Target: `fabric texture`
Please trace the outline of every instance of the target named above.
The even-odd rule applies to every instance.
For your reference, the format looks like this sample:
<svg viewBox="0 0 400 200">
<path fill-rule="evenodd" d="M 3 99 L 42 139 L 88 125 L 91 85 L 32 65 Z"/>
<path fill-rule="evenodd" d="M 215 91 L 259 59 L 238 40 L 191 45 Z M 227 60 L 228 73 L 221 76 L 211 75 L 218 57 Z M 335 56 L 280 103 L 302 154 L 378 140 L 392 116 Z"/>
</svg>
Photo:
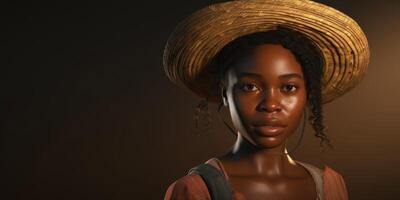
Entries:
<svg viewBox="0 0 400 200">
<path fill-rule="evenodd" d="M 196 173 L 201 176 L 207 187 L 211 197 L 214 200 L 223 200 L 232 199 L 232 191 L 224 175 L 221 171 L 214 167 L 208 164 L 203 163 L 191 169 L 188 174 L 195 173 Z"/>
<path fill-rule="evenodd" d="M 331 168 L 325 165 L 324 169 L 322 170 L 310 164 L 305 163 L 297 161 L 296 162 L 305 167 L 312 176 L 316 184 L 317 196 L 317 200 L 348 200 L 348 194 L 345 182 L 342 176 L 337 172 Z M 177 180 L 170 185 L 165 193 L 164 200 L 212 200 L 206 185 L 200 175 L 195 173 L 191 173 Z M 226 180 L 229 181 L 229 177 L 228 177 L 224 168 L 221 162 L 216 158 L 212 158 L 205 162 L 205 163 L 210 165 L 221 171 L 224 175 Z M 233 200 L 247 200 L 241 193 L 233 191 Z"/>
</svg>

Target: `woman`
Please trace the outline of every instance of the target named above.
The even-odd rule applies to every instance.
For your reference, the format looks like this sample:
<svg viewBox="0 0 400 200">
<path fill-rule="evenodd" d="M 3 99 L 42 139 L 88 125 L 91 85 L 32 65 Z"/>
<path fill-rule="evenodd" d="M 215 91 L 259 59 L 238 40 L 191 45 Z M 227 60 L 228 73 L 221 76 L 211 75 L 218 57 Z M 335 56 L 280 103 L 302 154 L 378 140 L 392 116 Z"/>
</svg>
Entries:
<svg viewBox="0 0 400 200">
<path fill-rule="evenodd" d="M 323 170 L 309 164 L 293 160 L 286 151 L 286 140 L 299 127 L 302 117 L 306 117 L 308 108 L 311 112 L 310 121 L 317 137 L 321 139 L 321 144 L 330 145 L 322 123 L 322 104 L 333 100 L 353 88 L 361 79 L 367 67 L 369 54 L 366 38 L 356 23 L 345 15 L 327 6 L 306 0 L 254 1 L 236 1 L 212 5 L 195 13 L 180 24 L 169 39 L 164 55 L 166 72 L 170 79 L 185 86 L 200 96 L 225 106 L 229 109 L 237 138 L 231 150 L 225 155 L 212 158 L 205 163 L 191 170 L 189 174 L 170 184 L 164 199 L 297 199 L 348 199 L 347 189 L 343 178 L 339 173 L 327 166 Z"/>
</svg>

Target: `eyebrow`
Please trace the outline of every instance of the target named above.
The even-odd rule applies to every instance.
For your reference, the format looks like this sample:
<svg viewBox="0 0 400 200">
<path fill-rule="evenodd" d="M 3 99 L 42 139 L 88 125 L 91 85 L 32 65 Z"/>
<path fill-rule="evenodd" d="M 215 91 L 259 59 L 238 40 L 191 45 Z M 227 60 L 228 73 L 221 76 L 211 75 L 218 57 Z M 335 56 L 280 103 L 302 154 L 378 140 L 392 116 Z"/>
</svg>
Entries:
<svg viewBox="0 0 400 200">
<path fill-rule="evenodd" d="M 239 78 L 246 77 L 250 77 L 261 78 L 262 76 L 260 74 L 248 72 L 239 72 L 238 76 Z M 302 75 L 301 75 L 297 73 L 291 73 L 287 74 L 284 74 L 279 76 L 279 79 L 283 79 L 296 78 L 303 79 Z"/>
</svg>

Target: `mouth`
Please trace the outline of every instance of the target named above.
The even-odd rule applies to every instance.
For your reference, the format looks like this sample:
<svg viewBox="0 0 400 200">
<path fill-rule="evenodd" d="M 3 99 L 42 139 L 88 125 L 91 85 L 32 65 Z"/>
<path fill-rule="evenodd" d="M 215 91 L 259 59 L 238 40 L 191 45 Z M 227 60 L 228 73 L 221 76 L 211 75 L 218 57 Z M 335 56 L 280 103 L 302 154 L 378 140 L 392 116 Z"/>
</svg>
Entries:
<svg viewBox="0 0 400 200">
<path fill-rule="evenodd" d="M 279 135 L 285 127 L 281 126 L 275 126 L 264 125 L 260 126 L 254 126 L 254 129 L 256 133 L 263 137 L 273 137 Z"/>
</svg>

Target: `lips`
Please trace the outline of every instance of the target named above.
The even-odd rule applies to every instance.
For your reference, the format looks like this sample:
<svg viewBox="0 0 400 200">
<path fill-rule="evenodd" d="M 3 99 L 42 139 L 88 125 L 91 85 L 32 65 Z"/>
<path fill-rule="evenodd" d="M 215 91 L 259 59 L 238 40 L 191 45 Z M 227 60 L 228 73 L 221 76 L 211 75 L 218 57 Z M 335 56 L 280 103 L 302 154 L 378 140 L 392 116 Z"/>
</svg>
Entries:
<svg viewBox="0 0 400 200">
<path fill-rule="evenodd" d="M 287 126 L 277 119 L 273 118 L 275 119 L 270 119 L 266 120 L 261 123 L 254 125 L 254 129 L 256 133 L 260 134 L 260 136 L 269 137 L 273 137 L 279 135 L 282 130 Z"/>
<path fill-rule="evenodd" d="M 276 118 L 266 118 L 268 119 L 264 119 L 261 123 L 258 123 L 254 126 L 266 126 L 281 127 L 285 127 L 287 126 L 278 119 Z"/>
</svg>

